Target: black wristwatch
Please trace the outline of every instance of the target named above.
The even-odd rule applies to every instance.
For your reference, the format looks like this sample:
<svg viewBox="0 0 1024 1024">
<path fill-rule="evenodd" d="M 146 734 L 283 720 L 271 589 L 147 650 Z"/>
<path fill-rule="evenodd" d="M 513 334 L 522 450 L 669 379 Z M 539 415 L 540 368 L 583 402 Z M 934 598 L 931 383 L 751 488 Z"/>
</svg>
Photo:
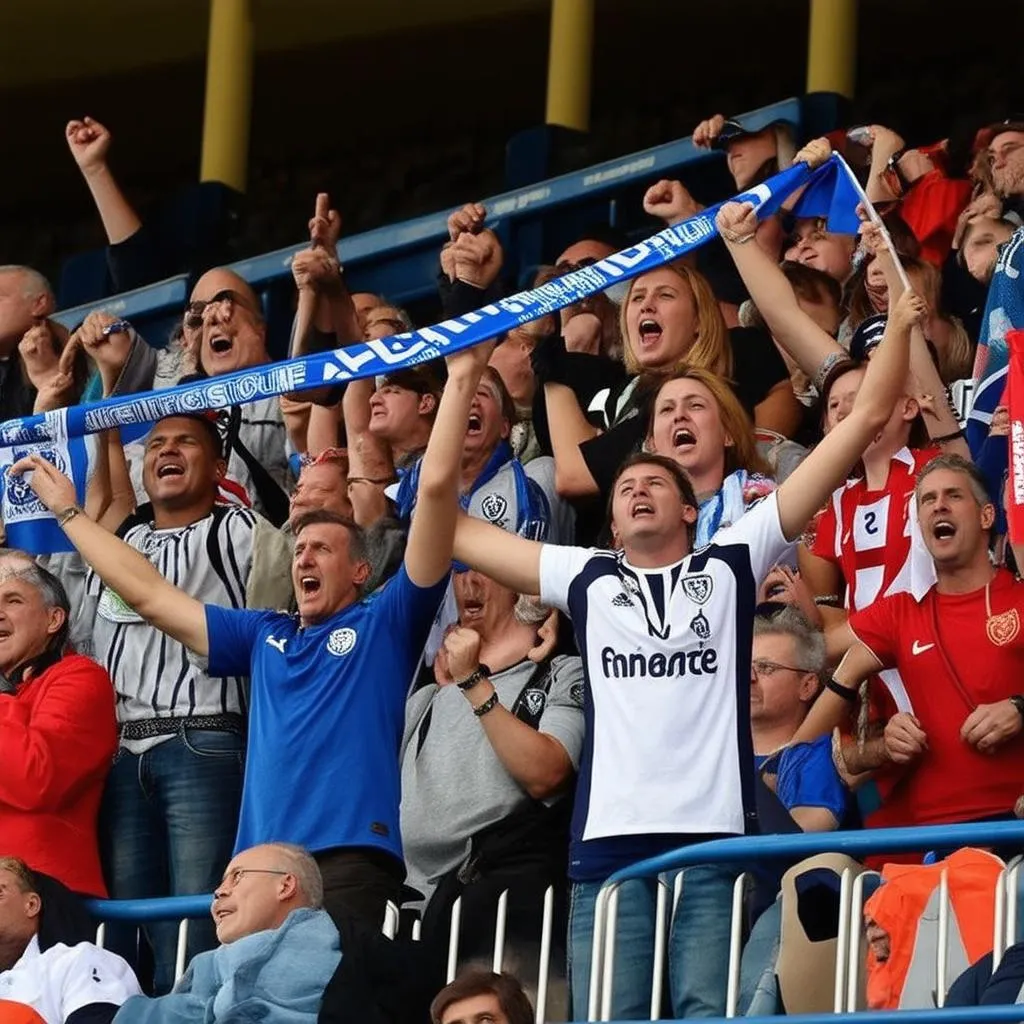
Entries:
<svg viewBox="0 0 1024 1024">
<path fill-rule="evenodd" d="M 1016 694 L 1010 696 L 1008 699 L 1013 705 L 1023 720 L 1024 720 L 1024 695 Z"/>
</svg>

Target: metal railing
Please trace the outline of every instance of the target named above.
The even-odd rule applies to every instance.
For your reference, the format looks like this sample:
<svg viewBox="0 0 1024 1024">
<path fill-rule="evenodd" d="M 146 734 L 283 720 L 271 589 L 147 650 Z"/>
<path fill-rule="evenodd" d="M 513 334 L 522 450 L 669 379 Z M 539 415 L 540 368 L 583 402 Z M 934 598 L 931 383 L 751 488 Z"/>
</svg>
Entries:
<svg viewBox="0 0 1024 1024">
<path fill-rule="evenodd" d="M 588 1000 L 588 1021 L 611 1021 L 615 956 L 615 932 L 619 889 L 625 881 L 654 878 L 692 866 L 712 864 L 745 864 L 764 861 L 801 859 L 825 853 L 862 857 L 866 855 L 980 846 L 1024 846 L 1024 822 L 1006 822 L 731 838 L 696 844 L 633 864 L 613 874 L 599 891 L 595 908 Z M 859 917 L 867 873 L 855 877 L 848 868 L 840 877 L 839 925 L 837 939 L 834 1013 L 791 1015 L 787 1019 L 814 1024 L 819 1021 L 860 1021 L 936 1022 L 1004 1020 L 1024 1020 L 1024 1010 L 990 1016 L 979 1007 L 965 1015 L 960 1009 L 942 1010 L 948 986 L 955 979 L 946 977 L 949 911 L 947 871 L 940 878 L 939 932 L 936 970 L 937 1010 L 856 1012 L 863 928 Z M 1021 864 L 1015 859 L 1001 874 L 995 892 L 994 964 L 998 963 L 1007 946 L 1015 941 L 1017 920 L 1017 885 Z M 658 888 L 655 925 L 655 953 L 652 977 L 651 1020 L 659 1018 L 670 910 L 668 887 L 662 882 Z M 734 887 L 729 956 L 729 977 L 726 1020 L 735 1019 L 741 947 L 742 873 Z M 673 907 L 685 883 L 682 873 L 675 876 Z M 745 1019 L 768 1022 L 779 1018 L 750 1018 Z"/>
</svg>

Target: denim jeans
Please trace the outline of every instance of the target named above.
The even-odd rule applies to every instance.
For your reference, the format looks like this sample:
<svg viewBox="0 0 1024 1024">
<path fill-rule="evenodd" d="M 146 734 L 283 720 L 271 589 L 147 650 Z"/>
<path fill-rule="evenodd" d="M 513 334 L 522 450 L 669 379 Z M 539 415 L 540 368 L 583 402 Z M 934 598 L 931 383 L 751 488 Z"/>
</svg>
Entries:
<svg viewBox="0 0 1024 1024">
<path fill-rule="evenodd" d="M 742 954 L 738 1008 L 740 1016 L 772 1016 L 780 1014 L 778 981 L 776 971 L 781 938 L 782 904 L 780 899 L 767 908 L 755 922 Z"/>
<path fill-rule="evenodd" d="M 737 872 L 727 866 L 702 865 L 685 869 L 682 891 L 669 936 L 667 971 L 672 1016 L 676 1019 L 720 1017 L 725 1013 L 732 889 Z M 656 916 L 657 882 L 654 878 L 628 881 L 619 888 L 611 1020 L 649 1019 Z M 600 882 L 575 883 L 571 892 L 568 966 L 574 1021 L 587 1021 L 595 903 Z M 676 873 L 664 876 L 671 888 Z"/>
<path fill-rule="evenodd" d="M 101 855 L 111 898 L 130 899 L 209 893 L 217 886 L 233 853 L 241 798 L 245 739 L 230 732 L 185 730 L 138 756 L 120 748 L 107 781 L 100 812 Z M 147 926 L 144 932 L 153 951 L 155 992 L 162 995 L 173 986 L 178 922 L 160 922 Z M 108 924 L 106 945 L 134 965 L 138 962 L 134 926 Z M 188 957 L 217 945 L 212 920 L 189 922 Z"/>
</svg>

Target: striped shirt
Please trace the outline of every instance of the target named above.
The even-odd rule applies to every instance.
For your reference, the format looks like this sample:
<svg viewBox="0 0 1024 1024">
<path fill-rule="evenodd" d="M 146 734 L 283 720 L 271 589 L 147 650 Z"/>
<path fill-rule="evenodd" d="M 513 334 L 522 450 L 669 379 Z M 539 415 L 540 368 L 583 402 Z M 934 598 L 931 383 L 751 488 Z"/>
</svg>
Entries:
<svg viewBox="0 0 1024 1024">
<path fill-rule="evenodd" d="M 116 690 L 118 722 L 159 718 L 216 715 L 229 713 L 248 714 L 247 682 L 242 676 L 210 677 L 193 663 L 185 646 L 147 623 L 90 569 L 87 584 L 88 592 L 98 599 L 93 641 L 96 660 L 107 668 Z M 143 554 L 168 581 L 201 602 L 239 609 L 247 607 L 246 592 L 253 557 L 253 536 L 258 518 L 250 509 L 217 506 L 211 514 L 185 527 L 158 530 L 150 523 L 131 523 L 123 534 L 124 541 Z M 171 737 L 157 737 L 139 741 L 122 740 L 122 745 L 137 755 Z"/>
</svg>

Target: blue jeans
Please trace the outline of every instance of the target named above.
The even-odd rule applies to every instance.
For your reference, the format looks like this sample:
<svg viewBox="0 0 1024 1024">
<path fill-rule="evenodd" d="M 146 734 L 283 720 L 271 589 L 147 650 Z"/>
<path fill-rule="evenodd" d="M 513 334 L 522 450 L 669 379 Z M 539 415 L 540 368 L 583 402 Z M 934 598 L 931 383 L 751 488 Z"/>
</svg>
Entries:
<svg viewBox="0 0 1024 1024">
<path fill-rule="evenodd" d="M 217 886 L 233 853 L 241 798 L 245 739 L 230 732 L 185 730 L 138 756 L 120 748 L 107 781 L 100 812 L 101 853 L 111 898 L 130 899 L 209 893 Z M 154 956 L 154 991 L 160 995 L 173 986 L 178 923 L 161 922 L 146 926 L 145 932 Z M 133 964 L 137 963 L 136 929 L 130 925 L 108 925 L 106 945 Z M 189 922 L 188 957 L 217 945 L 211 919 Z"/>
<path fill-rule="evenodd" d="M 737 872 L 727 866 L 701 865 L 685 870 L 683 888 L 669 936 L 667 967 L 672 1014 L 675 1019 L 720 1017 L 725 1013 L 732 889 Z M 611 1020 L 649 1019 L 656 916 L 657 882 L 654 878 L 628 881 L 619 888 Z M 574 1021 L 587 1021 L 595 902 L 601 883 L 586 882 L 573 884 L 570 907 L 568 968 Z M 676 873 L 665 876 L 671 887 Z"/>
<path fill-rule="evenodd" d="M 780 1014 L 778 981 L 776 973 L 781 937 L 782 905 L 781 900 L 776 900 L 756 920 L 743 951 L 741 965 L 738 1013 L 742 1016 L 773 1016 Z"/>
</svg>

